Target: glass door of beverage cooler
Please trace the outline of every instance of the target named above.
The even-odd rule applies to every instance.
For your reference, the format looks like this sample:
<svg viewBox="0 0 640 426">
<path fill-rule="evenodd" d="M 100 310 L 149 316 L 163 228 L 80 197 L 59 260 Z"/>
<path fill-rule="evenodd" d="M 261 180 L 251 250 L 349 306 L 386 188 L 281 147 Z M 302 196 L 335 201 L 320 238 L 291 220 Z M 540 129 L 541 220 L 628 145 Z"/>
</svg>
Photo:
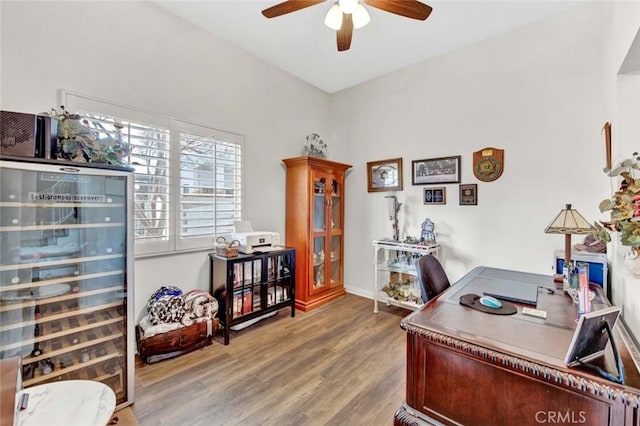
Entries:
<svg viewBox="0 0 640 426">
<path fill-rule="evenodd" d="M 0 358 L 21 356 L 24 387 L 65 379 L 88 379 L 104 382 L 114 390 L 119 406 L 133 400 L 133 340 L 132 325 L 127 321 L 133 306 L 126 301 L 131 296 L 132 262 L 130 254 L 131 229 L 129 223 L 131 172 L 0 161 Z"/>
</svg>

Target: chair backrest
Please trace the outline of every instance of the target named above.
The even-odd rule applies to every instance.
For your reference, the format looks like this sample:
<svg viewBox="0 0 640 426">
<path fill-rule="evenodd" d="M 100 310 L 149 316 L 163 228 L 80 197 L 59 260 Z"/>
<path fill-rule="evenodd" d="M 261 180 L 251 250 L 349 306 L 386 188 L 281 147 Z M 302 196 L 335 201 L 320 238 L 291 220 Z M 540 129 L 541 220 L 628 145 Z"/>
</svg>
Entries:
<svg viewBox="0 0 640 426">
<path fill-rule="evenodd" d="M 421 288 L 421 296 L 424 303 L 432 299 L 445 290 L 450 287 L 450 283 L 446 274 L 441 264 L 437 258 L 430 254 L 421 256 L 418 260 L 417 272 Z"/>
</svg>

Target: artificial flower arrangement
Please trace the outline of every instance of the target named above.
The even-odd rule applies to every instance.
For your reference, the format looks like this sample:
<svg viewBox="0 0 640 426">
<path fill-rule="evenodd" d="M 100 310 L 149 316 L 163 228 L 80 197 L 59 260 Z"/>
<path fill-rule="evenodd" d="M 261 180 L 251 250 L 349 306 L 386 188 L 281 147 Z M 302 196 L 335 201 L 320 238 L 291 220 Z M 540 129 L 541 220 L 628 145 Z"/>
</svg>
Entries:
<svg viewBox="0 0 640 426">
<path fill-rule="evenodd" d="M 101 124 L 94 123 L 95 128 L 91 128 L 88 119 L 76 114 L 71 113 L 62 106 L 58 109 L 52 108 L 50 116 L 58 120 L 58 140 L 56 150 L 57 158 L 78 162 L 106 164 L 121 166 L 126 166 L 130 148 L 129 144 L 124 142 L 121 131 L 124 126 L 117 122 L 113 124 L 115 130 L 109 131 Z"/>
<path fill-rule="evenodd" d="M 635 151 L 630 158 L 624 160 L 611 170 L 605 170 L 610 177 L 622 177 L 618 191 L 614 192 L 611 198 L 602 200 L 599 206 L 601 213 L 610 211 L 610 221 L 600 221 L 604 228 L 596 224 L 598 231 L 598 238 L 608 242 L 612 240 L 606 229 L 619 233 L 621 244 L 630 247 L 637 255 L 640 251 L 640 179 L 636 179 L 635 175 L 640 171 L 640 155 Z"/>
</svg>

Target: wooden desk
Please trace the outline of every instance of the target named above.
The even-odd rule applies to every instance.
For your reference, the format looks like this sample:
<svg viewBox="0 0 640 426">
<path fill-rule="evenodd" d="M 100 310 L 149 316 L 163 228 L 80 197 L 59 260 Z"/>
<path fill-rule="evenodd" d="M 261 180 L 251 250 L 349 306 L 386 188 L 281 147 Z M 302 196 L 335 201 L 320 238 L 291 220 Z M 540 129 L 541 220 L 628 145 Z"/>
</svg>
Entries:
<svg viewBox="0 0 640 426">
<path fill-rule="evenodd" d="M 19 356 L 0 360 L 0 426 L 15 426 L 14 420 L 16 405 L 16 392 L 22 388 L 22 383 L 20 370 L 21 364 Z"/>
<path fill-rule="evenodd" d="M 620 320 L 614 330 L 616 343 L 623 359 L 627 385 L 619 385 L 582 369 L 565 367 L 563 360 L 575 328 L 577 307 L 568 296 L 559 292 L 552 294 L 544 288 L 538 288 L 538 309 L 547 311 L 547 320 L 521 314 L 522 304 L 515 315 L 505 316 L 484 313 L 459 304 L 460 295 L 471 293 L 482 295 L 482 286 L 489 280 L 507 280 L 516 285 L 555 287 L 550 276 L 484 267 L 477 267 L 438 297 L 404 319 L 400 325 L 407 333 L 407 369 L 406 402 L 396 411 L 395 425 L 423 424 L 433 420 L 446 424 L 481 425 L 538 425 L 543 424 L 640 425 L 640 355 Z M 593 286 L 597 294 L 593 302 L 594 310 L 609 306 L 599 287 Z M 607 349 L 602 365 L 612 372 L 616 372 L 611 350 Z"/>
</svg>

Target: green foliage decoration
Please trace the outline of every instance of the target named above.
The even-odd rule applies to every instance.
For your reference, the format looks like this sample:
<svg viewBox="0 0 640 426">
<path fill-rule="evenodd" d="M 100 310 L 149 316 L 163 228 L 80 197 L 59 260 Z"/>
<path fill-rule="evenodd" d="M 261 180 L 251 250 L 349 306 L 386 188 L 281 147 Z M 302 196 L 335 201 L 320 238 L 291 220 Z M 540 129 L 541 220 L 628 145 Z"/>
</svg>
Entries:
<svg viewBox="0 0 640 426">
<path fill-rule="evenodd" d="M 123 127 L 120 123 L 114 123 L 115 131 L 113 135 L 108 131 L 99 132 L 91 128 L 87 119 L 67 111 L 64 106 L 60 106 L 60 110 L 52 109 L 50 116 L 58 120 L 58 140 L 56 152 L 56 157 L 76 162 L 106 164 L 121 166 L 126 166 L 130 148 L 129 144 L 124 142 L 121 131 Z M 101 134 L 108 135 L 101 138 Z"/>
<path fill-rule="evenodd" d="M 612 197 L 601 201 L 599 207 L 601 213 L 610 212 L 610 221 L 600 221 L 604 228 L 597 224 L 598 231 L 597 235 L 599 239 L 607 242 L 612 240 L 606 230 L 619 233 L 621 244 L 632 247 L 636 251 L 640 251 L 640 179 L 636 179 L 635 175 L 640 169 L 640 156 L 634 151 L 631 158 L 625 159 L 614 168 L 608 172 L 608 177 L 621 177 L 619 189 L 613 193 Z"/>
</svg>

